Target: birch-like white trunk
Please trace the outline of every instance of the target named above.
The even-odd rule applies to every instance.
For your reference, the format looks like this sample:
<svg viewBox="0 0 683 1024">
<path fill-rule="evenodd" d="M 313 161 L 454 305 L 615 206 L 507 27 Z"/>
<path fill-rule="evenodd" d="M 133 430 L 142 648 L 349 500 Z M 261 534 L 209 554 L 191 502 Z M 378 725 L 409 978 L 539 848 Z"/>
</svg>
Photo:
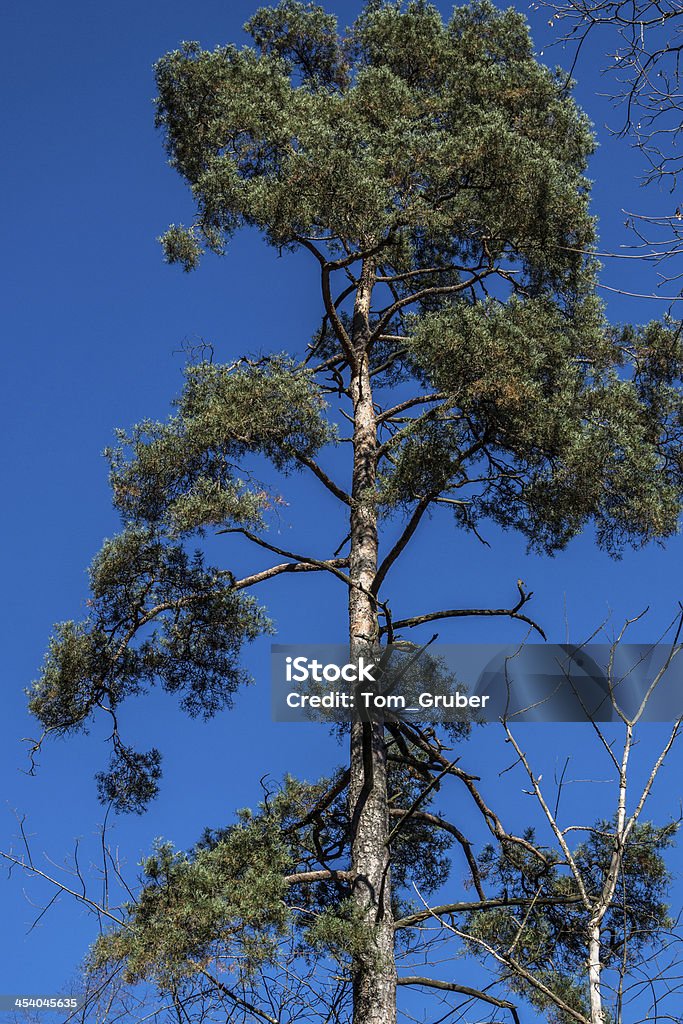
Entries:
<svg viewBox="0 0 683 1024">
<path fill-rule="evenodd" d="M 600 960 L 601 944 L 601 932 L 600 923 L 592 921 L 589 926 L 589 961 L 588 966 L 590 994 L 590 1016 L 591 1024 L 604 1024 L 604 1016 L 602 1004 L 601 979 L 601 964 Z"/>
</svg>

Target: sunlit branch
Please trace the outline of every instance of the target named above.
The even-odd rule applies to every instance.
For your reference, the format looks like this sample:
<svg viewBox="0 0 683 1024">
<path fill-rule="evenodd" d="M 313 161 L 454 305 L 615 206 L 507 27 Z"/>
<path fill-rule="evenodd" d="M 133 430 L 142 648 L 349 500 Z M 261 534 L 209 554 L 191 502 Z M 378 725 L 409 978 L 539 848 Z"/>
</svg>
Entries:
<svg viewBox="0 0 683 1024">
<path fill-rule="evenodd" d="M 234 582 L 231 586 L 233 590 L 245 589 L 281 574 L 286 573 L 324 571 L 324 567 L 306 562 L 290 562 L 277 565 Z M 329 566 L 340 568 L 348 566 L 349 562 L 348 558 L 330 559 Z"/>
<path fill-rule="evenodd" d="M 526 981 L 534 988 L 548 998 L 560 1009 L 578 1024 L 597 1024 L 573 1008 L 522 964 L 511 956 L 503 954 L 477 936 L 469 934 L 444 921 L 442 917 L 428 908 L 426 902 L 422 900 L 430 915 L 444 928 L 462 939 L 475 943 L 502 965 L 509 967 L 520 977 Z"/>
<path fill-rule="evenodd" d="M 437 392 L 430 395 L 417 396 L 406 400 L 378 414 L 376 421 L 378 424 L 391 419 L 393 417 L 409 409 L 419 405 L 443 400 L 447 398 L 446 392 Z"/>
<path fill-rule="evenodd" d="M 217 531 L 218 535 L 229 534 L 240 534 L 256 545 L 295 562 L 308 564 L 312 566 L 331 573 L 348 585 L 352 585 L 350 578 L 337 567 L 335 559 L 327 560 L 321 560 L 295 553 L 271 544 L 252 532 L 242 527 L 231 527 Z"/>
<path fill-rule="evenodd" d="M 354 880 L 355 876 L 353 872 L 345 870 L 322 869 L 320 870 L 304 871 L 285 876 L 283 880 L 287 885 L 295 885 L 305 883 L 311 883 L 328 880 L 338 880 L 350 882 Z"/>
</svg>

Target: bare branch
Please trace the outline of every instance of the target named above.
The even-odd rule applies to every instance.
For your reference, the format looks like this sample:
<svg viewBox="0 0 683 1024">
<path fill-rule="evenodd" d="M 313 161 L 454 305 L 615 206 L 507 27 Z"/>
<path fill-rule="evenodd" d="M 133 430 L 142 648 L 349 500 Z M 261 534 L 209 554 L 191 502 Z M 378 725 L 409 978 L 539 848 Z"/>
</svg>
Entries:
<svg viewBox="0 0 683 1024">
<path fill-rule="evenodd" d="M 335 880 L 351 882 L 356 878 L 352 871 L 345 870 L 321 869 L 294 873 L 283 877 L 284 882 L 289 885 L 294 885 L 304 883 L 310 883 L 328 880 Z"/>
<path fill-rule="evenodd" d="M 435 988 L 441 990 L 465 995 L 472 998 L 477 999 L 500 1008 L 510 1010 L 514 1023 L 519 1024 L 519 1018 L 515 1005 L 507 1000 L 499 999 L 490 995 L 483 991 L 459 984 L 417 976 L 398 976 L 397 985 L 411 985 Z"/>
<path fill-rule="evenodd" d="M 377 415 L 376 420 L 378 424 L 382 423 L 403 412 L 418 405 L 441 401 L 447 397 L 446 393 L 442 392 L 438 392 L 433 394 L 417 396 L 406 400 L 388 409 Z"/>
<path fill-rule="evenodd" d="M 435 495 L 429 494 L 420 499 L 399 539 L 385 557 L 378 569 L 372 585 L 372 592 L 377 594 L 390 568 L 405 549 L 416 530 L 425 512 L 434 499 Z"/>
<path fill-rule="evenodd" d="M 554 897 L 537 899 L 533 897 L 524 898 L 486 899 L 475 901 L 464 901 L 441 905 L 423 910 L 407 916 L 396 921 L 395 926 L 396 930 L 417 926 L 435 915 L 441 916 L 462 913 L 470 913 L 476 911 L 498 909 L 508 907 L 527 907 L 532 904 L 543 906 L 572 906 L 581 902 L 581 897 Z"/>
<path fill-rule="evenodd" d="M 506 609 L 452 609 L 439 611 L 397 620 L 393 622 L 393 629 L 412 628 L 426 623 L 448 618 L 482 616 L 502 616 L 522 621 L 531 627 L 545 640 L 547 639 L 543 629 L 533 620 L 519 610 L 533 597 L 533 592 L 524 593 L 521 583 L 517 583 L 520 590 L 520 599 L 513 607 Z"/>
<path fill-rule="evenodd" d="M 294 452 L 293 454 L 297 461 L 311 470 L 311 471 L 335 497 L 348 506 L 352 503 L 349 495 L 331 479 L 313 459 L 298 452 Z"/>
<path fill-rule="evenodd" d="M 350 578 L 339 569 L 335 563 L 340 560 L 335 559 L 325 560 L 316 559 L 312 557 L 298 554 L 271 544 L 261 537 L 242 527 L 233 527 L 218 530 L 217 535 L 232 534 L 239 534 L 244 536 L 253 543 L 270 551 L 298 563 L 305 563 L 311 566 L 331 573 L 344 582 L 348 586 L 352 585 Z"/>
<path fill-rule="evenodd" d="M 307 562 L 290 562 L 282 563 L 234 582 L 231 589 L 238 590 L 247 588 L 284 573 L 289 573 L 319 571 L 325 571 L 325 567 Z M 349 562 L 348 558 L 337 558 L 329 560 L 329 567 L 340 568 L 348 566 Z"/>
</svg>

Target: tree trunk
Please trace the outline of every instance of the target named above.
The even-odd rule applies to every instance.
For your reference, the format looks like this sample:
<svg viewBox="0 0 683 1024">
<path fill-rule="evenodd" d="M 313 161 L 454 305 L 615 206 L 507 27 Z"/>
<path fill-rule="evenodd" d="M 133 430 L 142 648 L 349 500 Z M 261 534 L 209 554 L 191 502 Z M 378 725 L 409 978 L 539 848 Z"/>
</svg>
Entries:
<svg viewBox="0 0 683 1024">
<path fill-rule="evenodd" d="M 375 722 L 354 721 L 351 728 L 349 805 L 351 820 L 351 849 L 354 878 L 353 898 L 358 918 L 367 934 L 361 950 L 353 955 L 353 1024 L 396 1024 L 396 976 L 393 920 L 391 902 L 388 838 L 389 828 L 386 755 L 383 724 Z M 355 585 L 349 591 L 350 655 L 354 660 L 371 650 L 378 638 L 377 607 L 370 593 L 377 569 L 378 539 L 375 495 L 377 432 L 368 359 L 369 317 L 374 271 L 364 266 L 356 298 L 352 338 L 357 360 L 352 370 L 351 393 L 354 406 L 354 455 L 351 521 L 350 577 Z"/>
<path fill-rule="evenodd" d="M 589 955 L 588 962 L 590 997 L 590 1014 L 591 1024 L 604 1024 L 605 1019 L 602 1007 L 601 978 L 601 963 L 600 959 L 601 947 L 601 926 L 599 921 L 592 921 L 589 925 Z"/>
</svg>

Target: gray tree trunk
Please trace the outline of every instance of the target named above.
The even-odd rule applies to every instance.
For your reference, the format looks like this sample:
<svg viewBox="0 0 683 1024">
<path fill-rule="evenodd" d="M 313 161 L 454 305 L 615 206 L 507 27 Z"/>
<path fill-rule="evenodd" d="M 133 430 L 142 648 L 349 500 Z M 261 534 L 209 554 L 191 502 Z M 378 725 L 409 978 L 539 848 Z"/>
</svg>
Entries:
<svg viewBox="0 0 683 1024">
<path fill-rule="evenodd" d="M 349 796 L 352 834 L 351 851 L 354 876 L 354 901 L 358 917 L 368 933 L 362 953 L 356 954 L 353 966 L 353 1024 L 396 1024 L 396 976 L 388 840 L 389 828 L 386 755 L 382 723 L 356 721 L 351 726 L 350 779 Z M 349 589 L 349 622 L 351 657 L 357 659 L 378 640 L 378 622 L 376 604 L 369 593 L 377 570 L 378 543 L 375 495 L 377 432 L 367 351 L 370 302 L 375 271 L 364 266 L 356 298 L 352 338 L 358 364 L 352 370 L 351 392 L 354 408 L 354 454 L 351 523 L 350 577 L 355 585 Z"/>
</svg>

